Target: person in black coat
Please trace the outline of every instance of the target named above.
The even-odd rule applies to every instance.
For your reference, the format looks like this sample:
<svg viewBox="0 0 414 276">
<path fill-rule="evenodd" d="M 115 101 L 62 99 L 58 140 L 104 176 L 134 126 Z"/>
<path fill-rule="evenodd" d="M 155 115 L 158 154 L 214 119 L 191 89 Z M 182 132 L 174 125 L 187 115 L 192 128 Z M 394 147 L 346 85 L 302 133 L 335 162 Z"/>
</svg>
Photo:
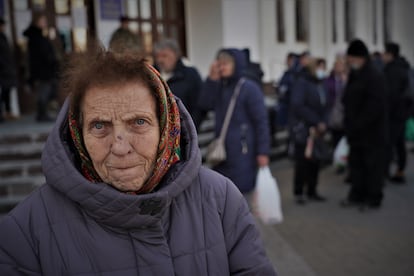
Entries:
<svg viewBox="0 0 414 276">
<path fill-rule="evenodd" d="M 195 124 L 197 129 L 201 123 L 204 114 L 197 108 L 198 100 L 202 85 L 202 80 L 200 75 L 196 68 L 184 64 L 181 56 L 181 52 L 177 42 L 171 39 L 166 39 L 155 45 L 155 67 L 160 71 L 161 75 L 167 82 L 173 94 L 180 98 L 191 115 Z"/>
<path fill-rule="evenodd" d="M 308 138 L 310 134 L 310 130 L 314 129 L 319 137 L 322 137 L 326 131 L 327 113 L 326 104 L 326 91 L 323 83 L 323 79 L 317 77 L 317 67 L 316 60 L 311 59 L 306 67 L 303 68 L 302 72 L 297 78 L 292 86 L 290 98 L 290 112 L 289 121 L 291 132 L 291 140 L 294 146 L 294 157 L 295 161 L 294 174 L 294 193 L 295 199 L 298 204 L 303 204 L 307 201 L 304 196 L 304 188 L 306 188 L 307 199 L 315 201 L 323 201 L 326 199 L 317 192 L 318 179 L 320 164 L 320 160 L 316 158 L 310 158 L 304 154 Z"/>
<path fill-rule="evenodd" d="M 398 44 L 391 42 L 385 44 L 385 51 L 383 55 L 383 60 L 385 65 L 384 70 L 387 83 L 388 91 L 389 118 L 390 124 L 389 132 L 390 144 L 388 155 L 388 173 L 391 173 L 390 168 L 394 151 L 396 154 L 398 167 L 394 175 L 391 176 L 390 180 L 397 183 L 404 183 L 405 181 L 404 172 L 406 164 L 405 131 L 405 123 L 409 116 L 409 104 L 405 94 L 409 83 L 408 74 L 410 67 L 407 61 L 399 55 L 400 49 Z"/>
<path fill-rule="evenodd" d="M 351 182 L 351 187 L 347 199 L 341 202 L 342 207 L 354 206 L 356 205 L 362 208 L 366 206 L 376 208 L 380 207 L 383 197 L 382 191 L 384 182 L 385 149 L 387 141 L 387 128 L 386 85 L 384 75 L 376 69 L 370 59 L 368 50 L 365 44 L 361 40 L 357 39 L 351 42 L 347 50 L 347 60 L 351 70 L 348 81 L 346 85 L 343 99 L 344 109 L 344 119 L 345 131 L 350 147 L 349 163 Z"/>
<path fill-rule="evenodd" d="M 36 119 L 39 121 L 49 121 L 53 119 L 48 115 L 47 108 L 48 102 L 56 96 L 56 89 L 58 66 L 58 62 L 53 45 L 49 39 L 43 35 L 43 30 L 47 29 L 47 19 L 45 14 L 41 13 L 36 13 L 33 17 L 30 25 L 23 33 L 24 36 L 28 38 L 29 74 L 30 74 L 29 83 L 33 86 L 37 93 L 38 98 L 37 101 L 37 115 Z"/>
<path fill-rule="evenodd" d="M 4 103 L 6 114 L 5 112 L 5 117 L 12 118 L 10 103 L 10 92 L 12 87 L 16 85 L 16 71 L 12 52 L 6 36 L 4 32 L 5 22 L 4 18 L 0 18 L 0 123 L 4 120 L 2 107 Z"/>
</svg>

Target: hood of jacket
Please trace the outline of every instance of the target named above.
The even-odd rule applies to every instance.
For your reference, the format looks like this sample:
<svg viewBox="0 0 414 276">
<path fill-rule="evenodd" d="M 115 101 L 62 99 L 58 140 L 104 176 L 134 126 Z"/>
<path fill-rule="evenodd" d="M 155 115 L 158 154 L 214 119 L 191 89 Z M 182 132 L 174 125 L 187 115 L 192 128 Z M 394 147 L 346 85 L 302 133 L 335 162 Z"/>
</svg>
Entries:
<svg viewBox="0 0 414 276">
<path fill-rule="evenodd" d="M 229 54 L 233 57 L 235 62 L 234 71 L 232 76 L 227 79 L 232 80 L 237 80 L 244 76 L 248 66 L 246 54 L 242 51 L 238 49 L 232 48 L 224 48 L 219 51 L 219 53 L 224 52 L 228 53 Z"/>
<path fill-rule="evenodd" d="M 48 138 L 42 154 L 42 166 L 46 179 L 46 184 L 64 195 L 68 200 L 72 201 L 88 215 L 95 219 L 99 223 L 115 228 L 128 229 L 138 227 L 148 227 L 157 223 L 166 212 L 171 202 L 196 180 L 201 164 L 201 155 L 199 150 L 197 134 L 190 115 L 185 109 L 181 101 L 177 99 L 179 107 L 181 120 L 181 136 L 182 160 L 174 165 L 164 177 L 157 190 L 149 194 L 133 195 L 123 193 L 104 183 L 93 183 L 84 178 L 78 169 L 77 157 L 70 137 L 68 125 L 68 115 L 69 99 L 65 102 L 60 112 L 55 125 Z"/>
<path fill-rule="evenodd" d="M 42 36 L 42 30 L 36 26 L 32 25 L 30 25 L 23 33 L 24 36 L 30 38 L 35 37 Z"/>
</svg>

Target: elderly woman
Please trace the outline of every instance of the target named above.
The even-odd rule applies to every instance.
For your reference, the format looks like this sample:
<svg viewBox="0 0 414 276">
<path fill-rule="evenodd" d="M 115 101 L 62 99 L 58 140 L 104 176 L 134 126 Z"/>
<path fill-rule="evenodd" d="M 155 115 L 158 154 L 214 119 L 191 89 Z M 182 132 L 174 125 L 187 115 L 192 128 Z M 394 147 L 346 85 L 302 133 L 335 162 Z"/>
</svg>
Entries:
<svg viewBox="0 0 414 276">
<path fill-rule="evenodd" d="M 228 179 L 202 166 L 196 132 L 190 116 L 180 101 L 175 99 L 165 83 L 151 66 L 131 54 L 117 55 L 100 49 L 94 53 L 88 53 L 73 61 L 64 79 L 71 98 L 63 106 L 53 130 L 50 134 L 42 156 L 42 165 L 47 181 L 0 221 L 0 275 L 236 275 L 276 275 L 266 256 L 253 218 L 243 197 Z"/>
</svg>

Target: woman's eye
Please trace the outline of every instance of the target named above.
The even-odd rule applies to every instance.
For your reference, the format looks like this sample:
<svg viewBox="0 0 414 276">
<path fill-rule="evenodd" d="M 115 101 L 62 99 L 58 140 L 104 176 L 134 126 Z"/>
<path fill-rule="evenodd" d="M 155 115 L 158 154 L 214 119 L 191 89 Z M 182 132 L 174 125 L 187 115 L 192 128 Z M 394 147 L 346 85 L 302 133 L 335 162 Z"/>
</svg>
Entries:
<svg viewBox="0 0 414 276">
<path fill-rule="evenodd" d="M 143 119 L 136 119 L 135 122 L 136 125 L 141 125 L 145 124 L 145 120 Z"/>
<path fill-rule="evenodd" d="M 103 129 L 104 125 L 102 122 L 95 122 L 93 125 L 94 128 L 99 130 L 102 129 Z"/>
</svg>

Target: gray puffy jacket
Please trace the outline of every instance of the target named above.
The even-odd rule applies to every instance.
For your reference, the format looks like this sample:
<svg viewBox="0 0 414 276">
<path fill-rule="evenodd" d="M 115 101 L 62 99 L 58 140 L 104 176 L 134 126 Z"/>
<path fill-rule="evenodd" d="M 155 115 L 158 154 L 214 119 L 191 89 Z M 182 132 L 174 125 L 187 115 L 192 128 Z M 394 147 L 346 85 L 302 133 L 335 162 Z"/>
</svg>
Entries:
<svg viewBox="0 0 414 276">
<path fill-rule="evenodd" d="M 42 157 L 42 164 L 46 182 L 0 221 L 0 275 L 158 275 L 162 276 L 175 275 L 275 275 L 273 268 L 266 256 L 254 220 L 242 195 L 230 180 L 202 166 L 196 131 L 188 113 L 184 111 L 181 103 L 183 160 L 174 166 L 165 177 L 158 190 L 150 194 L 132 195 L 122 193 L 105 184 L 91 184 L 78 172 L 68 133 L 67 118 L 68 103 L 66 102 L 46 143 Z"/>
</svg>

